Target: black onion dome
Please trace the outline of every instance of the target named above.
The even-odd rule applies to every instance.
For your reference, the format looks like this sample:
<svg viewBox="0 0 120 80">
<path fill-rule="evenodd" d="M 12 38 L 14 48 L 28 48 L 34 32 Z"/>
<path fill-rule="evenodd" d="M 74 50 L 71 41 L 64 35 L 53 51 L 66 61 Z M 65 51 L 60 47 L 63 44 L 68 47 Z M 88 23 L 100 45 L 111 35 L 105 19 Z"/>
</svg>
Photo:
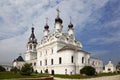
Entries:
<svg viewBox="0 0 120 80">
<path fill-rule="evenodd" d="M 73 25 L 70 21 L 70 24 L 68 26 L 69 28 L 73 28 Z"/>
<path fill-rule="evenodd" d="M 48 30 L 49 28 L 50 27 L 46 24 L 44 27 L 45 30 Z"/>
<path fill-rule="evenodd" d="M 56 19 L 55 17 L 55 23 L 59 22 L 60 23 L 62 24 L 63 20 L 62 22 L 62 18 L 61 20 L 58 16 Z"/>
</svg>

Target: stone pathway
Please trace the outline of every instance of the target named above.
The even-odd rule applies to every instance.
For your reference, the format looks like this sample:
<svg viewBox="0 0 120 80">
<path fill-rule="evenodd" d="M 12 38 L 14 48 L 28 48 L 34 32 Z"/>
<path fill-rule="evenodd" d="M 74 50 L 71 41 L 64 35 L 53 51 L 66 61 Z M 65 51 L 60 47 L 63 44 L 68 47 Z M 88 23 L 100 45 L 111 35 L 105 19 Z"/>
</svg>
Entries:
<svg viewBox="0 0 120 80">
<path fill-rule="evenodd" d="M 120 80 L 120 75 L 115 75 L 113 76 L 107 76 L 94 78 L 86 79 L 68 79 L 56 78 L 53 80 Z"/>
</svg>

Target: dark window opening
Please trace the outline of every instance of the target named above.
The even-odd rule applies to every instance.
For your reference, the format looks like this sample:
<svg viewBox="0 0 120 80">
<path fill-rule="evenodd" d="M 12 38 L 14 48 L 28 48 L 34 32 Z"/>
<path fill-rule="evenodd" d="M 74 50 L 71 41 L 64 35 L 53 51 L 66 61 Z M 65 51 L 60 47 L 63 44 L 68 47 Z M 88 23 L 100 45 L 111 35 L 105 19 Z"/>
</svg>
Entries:
<svg viewBox="0 0 120 80">
<path fill-rule="evenodd" d="M 62 58 L 60 56 L 59 60 L 59 64 L 63 63 L 62 62 Z"/>
<path fill-rule="evenodd" d="M 42 66 L 42 61 L 40 61 L 40 66 Z"/>
<path fill-rule="evenodd" d="M 84 57 L 82 57 L 82 63 L 84 63 Z"/>
<path fill-rule="evenodd" d="M 34 62 L 34 66 L 36 66 L 36 62 Z"/>
<path fill-rule="evenodd" d="M 53 65 L 53 59 L 51 59 L 51 65 Z"/>
<path fill-rule="evenodd" d="M 71 63 L 73 63 L 74 62 L 73 57 L 72 55 L 71 57 Z"/>
<path fill-rule="evenodd" d="M 108 71 L 111 71 L 111 69 L 108 69 Z"/>
<path fill-rule="evenodd" d="M 54 75 L 55 74 L 54 70 L 51 70 L 51 74 Z"/>
<path fill-rule="evenodd" d="M 47 65 L 47 60 L 45 60 L 45 65 Z"/>
<path fill-rule="evenodd" d="M 30 49 L 32 49 L 32 45 L 30 43 Z"/>
</svg>

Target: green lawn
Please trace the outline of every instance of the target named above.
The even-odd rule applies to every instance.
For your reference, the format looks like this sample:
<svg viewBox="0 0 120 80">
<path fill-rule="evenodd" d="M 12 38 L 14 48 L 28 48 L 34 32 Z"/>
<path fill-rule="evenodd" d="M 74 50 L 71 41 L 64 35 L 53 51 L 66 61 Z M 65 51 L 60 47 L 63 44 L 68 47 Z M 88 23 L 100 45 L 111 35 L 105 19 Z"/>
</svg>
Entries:
<svg viewBox="0 0 120 80">
<path fill-rule="evenodd" d="M 12 79 L 12 78 L 41 78 L 41 77 L 50 77 L 51 75 L 48 74 L 33 74 L 31 76 L 23 76 L 23 75 L 21 75 L 19 73 L 12 73 L 12 72 L 0 72 L 0 79 Z M 59 78 L 69 78 L 69 79 L 94 78 L 94 77 L 101 77 L 101 76 L 112 76 L 112 75 L 118 75 L 118 74 L 115 74 L 115 73 L 102 73 L 102 74 L 94 75 L 94 76 L 81 76 L 81 75 L 58 75 L 58 74 L 54 75 L 54 77 L 59 77 Z M 119 75 L 120 75 L 120 74 Z"/>
<path fill-rule="evenodd" d="M 47 74 L 41 74 L 43 75 L 39 74 L 33 74 L 29 76 L 24 76 L 18 73 L 6 72 L 0 72 L 0 79 L 6 79 L 19 78 L 38 78 L 45 77 L 49 77 L 49 75 Z"/>
</svg>

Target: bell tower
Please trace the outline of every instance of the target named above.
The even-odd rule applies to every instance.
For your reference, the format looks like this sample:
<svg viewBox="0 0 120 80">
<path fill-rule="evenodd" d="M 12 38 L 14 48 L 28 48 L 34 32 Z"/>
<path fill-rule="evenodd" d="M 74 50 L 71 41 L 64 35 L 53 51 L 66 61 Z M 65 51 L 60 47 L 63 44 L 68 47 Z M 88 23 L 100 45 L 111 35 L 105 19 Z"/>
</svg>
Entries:
<svg viewBox="0 0 120 80">
<path fill-rule="evenodd" d="M 31 34 L 29 38 L 29 40 L 27 44 L 27 48 L 25 56 L 25 60 L 27 61 L 32 60 L 37 58 L 37 53 L 36 49 L 37 43 L 37 39 L 35 38 L 34 31 L 34 27 L 32 27 L 31 30 Z"/>
</svg>

